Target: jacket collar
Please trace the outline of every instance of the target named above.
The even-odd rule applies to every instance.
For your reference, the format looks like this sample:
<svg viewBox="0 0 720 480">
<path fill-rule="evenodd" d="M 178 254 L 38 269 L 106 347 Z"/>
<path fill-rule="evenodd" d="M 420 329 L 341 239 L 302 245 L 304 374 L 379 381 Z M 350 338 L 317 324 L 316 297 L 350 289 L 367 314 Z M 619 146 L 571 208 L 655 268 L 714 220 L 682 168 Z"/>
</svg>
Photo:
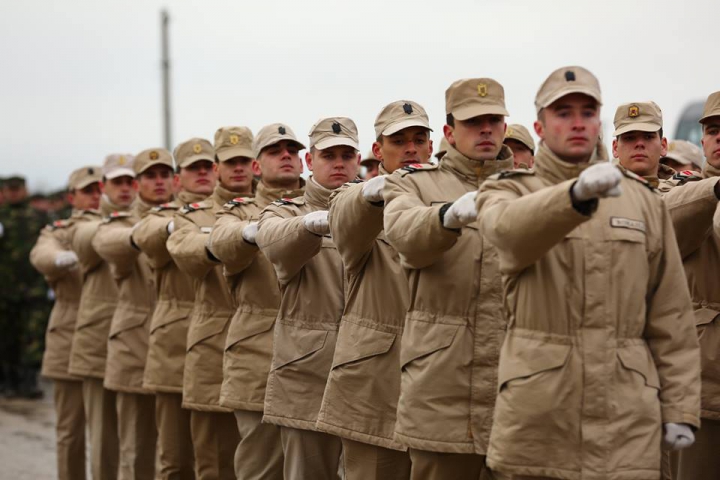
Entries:
<svg viewBox="0 0 720 480">
<path fill-rule="evenodd" d="M 330 190 L 325 188 L 316 182 L 312 176 L 308 180 L 305 188 L 304 197 L 309 204 L 324 210 L 328 209 L 330 196 L 334 190 Z"/>
<path fill-rule="evenodd" d="M 185 205 L 193 203 L 197 203 L 207 198 L 207 195 L 203 194 L 194 193 L 186 191 L 180 191 L 176 196 L 176 197 L 182 205 Z"/>
<path fill-rule="evenodd" d="M 253 194 L 245 195 L 241 192 L 234 192 L 223 187 L 218 183 L 215 188 L 213 194 L 210 196 L 216 205 L 223 205 L 228 202 L 234 198 L 242 196 L 251 196 Z"/>
<path fill-rule="evenodd" d="M 720 169 L 713 167 L 710 163 L 706 161 L 704 167 L 703 165 L 702 173 L 704 178 L 715 177 L 720 176 Z"/>
<path fill-rule="evenodd" d="M 537 175 L 550 181 L 555 184 L 578 177 L 585 169 L 591 165 L 608 160 L 606 150 L 600 146 L 596 150 L 593 154 L 589 162 L 577 164 L 563 161 L 541 141 L 537 154 L 535 156 L 535 164 L 534 169 Z"/>
<path fill-rule="evenodd" d="M 488 161 L 470 159 L 461 153 L 453 146 L 449 146 L 447 152 L 440 163 L 440 169 L 451 171 L 457 175 L 464 177 L 469 181 L 477 185 L 491 175 L 504 170 L 509 170 L 513 169 L 513 158 L 512 151 L 505 145 L 503 145 L 496 159 Z"/>
<path fill-rule="evenodd" d="M 305 187 L 306 183 L 304 179 L 300 178 L 300 188 L 294 190 L 276 189 L 270 188 L 263 183 L 262 181 L 258 184 L 255 196 L 256 200 L 260 205 L 265 206 L 281 198 L 293 198 L 301 196 L 305 193 Z"/>
<path fill-rule="evenodd" d="M 100 204 L 100 209 L 101 215 L 105 217 L 109 215 L 113 212 L 120 211 L 127 211 L 133 208 L 133 205 L 126 207 L 121 207 L 113 203 L 106 194 L 102 194 Z"/>
</svg>

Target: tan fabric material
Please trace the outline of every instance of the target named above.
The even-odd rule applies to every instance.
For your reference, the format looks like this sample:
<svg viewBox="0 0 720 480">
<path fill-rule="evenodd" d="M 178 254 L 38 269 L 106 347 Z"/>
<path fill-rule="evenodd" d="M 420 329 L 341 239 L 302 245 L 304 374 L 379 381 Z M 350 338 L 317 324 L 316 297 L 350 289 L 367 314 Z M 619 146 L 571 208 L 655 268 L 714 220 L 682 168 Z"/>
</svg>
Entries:
<svg viewBox="0 0 720 480">
<path fill-rule="evenodd" d="M 262 127 L 253 140 L 252 146 L 255 158 L 258 158 L 263 149 L 267 147 L 278 143 L 284 140 L 296 144 L 300 150 L 306 149 L 304 145 L 298 141 L 294 133 L 290 127 L 281 123 L 275 123 Z"/>
<path fill-rule="evenodd" d="M 409 453 L 412 463 L 411 480 L 492 480 L 490 470 L 485 466 L 485 457 L 481 455 L 471 454 L 445 453 L 423 451 L 410 448 Z"/>
<path fill-rule="evenodd" d="M 445 92 L 445 113 L 453 115 L 455 119 L 463 121 L 480 115 L 509 115 L 505 105 L 504 87 L 492 78 L 473 78 L 471 79 L 461 79 L 454 82 Z"/>
<path fill-rule="evenodd" d="M 401 265 L 406 269 L 409 281 L 409 309 L 406 315 L 400 354 L 401 380 L 394 439 L 411 448 L 452 453 L 482 453 L 486 451 L 492 419 L 496 388 L 498 355 L 505 328 L 501 307 L 502 294 L 495 250 L 485 242 L 478 222 L 473 222 L 460 231 L 443 228 L 439 214 L 442 206 L 477 188 L 492 173 L 513 167 L 512 153 L 507 146 L 503 146 L 498 160 L 482 162 L 470 160 L 451 147 L 438 167 L 415 171 L 403 169 L 387 178 L 384 195 L 386 201 L 384 223 L 386 239 L 399 252 Z"/>
<path fill-rule="evenodd" d="M 327 117 L 319 120 L 312 126 L 309 135 L 309 145 L 310 149 L 314 148 L 318 150 L 323 150 L 331 147 L 340 145 L 349 146 L 358 150 L 359 148 L 357 127 L 352 119 L 345 117 Z"/>
<path fill-rule="evenodd" d="M 155 417 L 157 425 L 158 437 L 159 468 L 158 475 L 159 480 L 194 480 L 194 458 L 190 419 L 191 415 L 190 411 L 181 408 L 182 400 L 182 395 L 178 393 L 157 392 L 155 398 Z"/>
<path fill-rule="evenodd" d="M 331 191 L 320 186 L 311 178 L 307 184 L 304 196 L 275 202 L 266 208 L 260 216 L 257 244 L 274 267 L 280 286 L 282 298 L 274 335 L 273 360 L 267 383 L 264 421 L 290 427 L 314 430 L 335 346 L 338 325 L 344 304 L 344 283 L 342 263 L 332 237 L 314 235 L 303 226 L 303 216 L 310 212 L 327 209 Z"/>
<path fill-rule="evenodd" d="M 283 464 L 284 460 L 280 434 L 280 427 L 262 422 L 262 412 L 238 410 L 234 412 L 240 438 L 234 457 L 235 473 L 237 480 L 283 480 Z"/>
<path fill-rule="evenodd" d="M 89 165 L 77 169 L 72 172 L 69 178 L 68 185 L 68 190 L 80 190 L 91 184 L 100 182 L 102 178 L 102 166 Z"/>
<path fill-rule="evenodd" d="M 85 435 L 85 413 L 83 399 L 83 386 L 82 381 L 77 381 L 56 379 L 53 386 L 54 392 L 54 401 L 56 416 L 56 451 L 58 474 L 58 480 L 85 480 L 86 476 Z"/>
<path fill-rule="evenodd" d="M 705 102 L 702 115 L 699 121 L 702 123 L 709 118 L 716 116 L 720 116 L 720 90 L 710 94 Z"/>
<path fill-rule="evenodd" d="M 239 438 L 236 422 L 232 413 L 191 410 L 191 427 L 193 446 L 195 458 L 195 470 L 197 480 L 219 480 L 234 479 L 234 456 Z"/>
<path fill-rule="evenodd" d="M 428 115 L 423 107 L 419 104 L 410 100 L 400 100 L 391 103 L 385 106 L 378 115 L 375 120 L 374 127 L 376 139 L 384 135 L 387 136 L 393 135 L 403 129 L 416 126 L 425 128 L 431 131 Z M 380 161 L 374 157 L 371 150 L 369 156 L 362 160 L 373 159 Z"/>
<path fill-rule="evenodd" d="M 230 321 L 234 313 L 233 302 L 222 272 L 222 266 L 209 252 L 206 247 L 209 235 L 215 222 L 216 213 L 222 209 L 223 205 L 240 194 L 225 189 L 218 185 L 212 196 L 203 202 L 190 204 L 182 208 L 174 218 L 175 229 L 168 239 L 166 247 L 181 271 L 193 277 L 197 283 L 195 303 L 188 331 L 183 379 L 183 407 L 198 410 L 225 412 L 231 411 L 219 405 L 220 391 L 222 383 L 222 365 L 224 348 Z"/>
<path fill-rule="evenodd" d="M 506 295 L 505 306 L 509 327 L 500 355 L 496 409 L 487 460 L 489 467 L 507 474 L 548 476 L 558 478 L 660 478 L 661 423 L 672 422 L 699 426 L 699 353 L 674 230 L 663 200 L 644 180 L 625 175 L 621 182 L 622 196 L 598 200 L 596 212 L 583 216 L 572 205 L 569 188 L 586 165 L 565 164 L 542 144 L 536 157 L 536 173 L 520 171 L 494 177 L 484 183 L 478 196 L 478 209 L 488 241 L 496 245 Z"/>
<path fill-rule="evenodd" d="M 634 102 L 621 105 L 617 108 L 614 119 L 614 124 L 615 130 L 612 135 L 617 137 L 625 133 L 633 131 L 652 132 L 659 132 L 663 127 L 662 111 L 655 102 L 649 101 L 647 102 Z"/>
<path fill-rule="evenodd" d="M 284 480 L 304 480 L 308 479 L 319 480 L 336 480 L 340 478 L 338 474 L 342 449 L 341 440 L 337 437 L 325 433 L 280 426 L 282 446 L 284 455 Z"/>
<path fill-rule="evenodd" d="M 345 480 L 408 480 L 410 476 L 411 463 L 409 453 L 351 440 L 346 438 L 342 438 L 342 468 Z"/>
<path fill-rule="evenodd" d="M 102 379 L 88 377 L 83 380 L 82 393 L 90 447 L 90 463 L 91 479 L 96 480 L 117 480 L 119 471 L 119 453 L 118 430 L 116 406 L 116 393 L 103 387 Z"/>
<path fill-rule="evenodd" d="M 406 449 L 393 439 L 400 386 L 400 341 L 409 300 L 407 282 L 398 254 L 385 237 L 383 230 L 383 206 L 367 203 L 362 194 L 363 184 L 348 184 L 332 194 L 329 218 L 332 235 L 342 259 L 347 280 L 346 305 L 339 328 L 337 344 L 317 423 L 317 429 L 342 437 L 387 448 L 402 450 Z"/>
<path fill-rule="evenodd" d="M 242 237 L 242 229 L 251 222 L 257 222 L 261 211 L 272 202 L 280 198 L 293 198 L 303 194 L 303 190 L 289 191 L 269 189 L 260 181 L 254 198 L 245 197 L 231 200 L 218 213 L 218 218 L 210 235 L 213 254 L 223 263 L 223 271 L 232 295 L 235 312 L 230 323 L 223 359 L 223 380 L 220 398 L 220 405 L 237 410 L 263 411 L 267 379 L 272 357 L 273 331 L 280 303 L 280 293 L 276 276 L 272 266 L 256 245 L 246 242 Z"/>
<path fill-rule="evenodd" d="M 138 175 L 144 172 L 155 165 L 163 165 L 172 169 L 174 168 L 172 155 L 169 151 L 163 148 L 151 148 L 142 151 L 135 156 L 133 163 L 133 170 Z"/>
<path fill-rule="evenodd" d="M 217 157 L 222 162 L 226 161 L 229 159 L 237 157 L 254 158 L 254 153 L 252 149 L 253 135 L 251 131 L 248 127 L 238 126 L 231 126 L 229 127 L 222 127 L 217 130 L 214 136 L 214 146 Z"/>
<path fill-rule="evenodd" d="M 670 453 L 670 461 L 673 480 L 717 480 L 720 476 L 720 458 L 716 452 L 720 443 L 720 422 L 716 420 L 703 419 L 701 429 L 695 432 L 695 442 L 691 447 Z"/>
<path fill-rule="evenodd" d="M 155 476 L 155 470 L 157 435 L 155 420 L 155 395 L 131 393 L 120 391 L 116 395 L 119 445 L 119 480 L 153 480 Z"/>
<path fill-rule="evenodd" d="M 572 93 L 580 93 L 588 96 L 596 100 L 598 104 L 602 104 L 601 91 L 598 79 L 589 71 L 583 67 L 575 66 L 569 66 L 557 69 L 550 74 L 541 86 L 538 91 L 535 98 L 535 106 L 538 113 L 544 108 L 549 106 L 557 100 Z"/>
</svg>

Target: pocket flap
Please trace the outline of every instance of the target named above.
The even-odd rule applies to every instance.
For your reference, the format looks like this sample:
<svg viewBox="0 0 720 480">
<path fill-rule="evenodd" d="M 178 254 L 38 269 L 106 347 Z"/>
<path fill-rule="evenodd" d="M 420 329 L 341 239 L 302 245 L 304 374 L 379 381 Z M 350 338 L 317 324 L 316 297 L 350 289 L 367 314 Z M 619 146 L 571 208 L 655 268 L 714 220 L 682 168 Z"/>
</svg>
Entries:
<svg viewBox="0 0 720 480">
<path fill-rule="evenodd" d="M 120 333 L 143 325 L 147 320 L 149 318 L 150 312 L 146 311 L 123 308 L 121 305 L 115 313 L 111 326 L 109 337 L 112 338 Z"/>
<path fill-rule="evenodd" d="M 337 341 L 333 362 L 333 368 L 352 362 L 373 356 L 383 354 L 389 351 L 395 340 L 396 334 L 377 330 L 372 328 L 348 322 L 341 323 Z"/>
<path fill-rule="evenodd" d="M 224 331 L 230 319 L 230 316 L 219 316 L 210 316 L 198 319 L 199 321 L 191 323 L 188 333 L 187 346 L 188 351 L 194 346 L 203 341 L 220 334 Z M 224 341 L 222 347 L 224 347 Z"/>
<path fill-rule="evenodd" d="M 240 341 L 248 338 L 268 331 L 275 325 L 276 316 L 265 315 L 257 313 L 243 313 L 240 317 L 234 318 L 230 325 L 226 342 L 226 348 L 231 346 Z"/>
<path fill-rule="evenodd" d="M 153 321 L 151 325 L 151 333 L 162 327 L 181 320 L 187 319 L 192 312 L 192 307 L 182 307 L 166 302 L 158 303 L 153 316 Z"/>
<path fill-rule="evenodd" d="M 116 308 L 116 304 L 106 302 L 98 301 L 95 303 L 90 304 L 90 306 L 82 305 L 83 309 L 79 311 L 78 318 L 76 326 L 76 330 L 78 330 L 110 320 L 112 318 Z"/>
<path fill-rule="evenodd" d="M 421 357 L 450 346 L 452 343 L 459 326 L 424 322 L 408 320 L 405 327 L 402 338 L 400 360 L 402 368 L 412 361 Z"/>
<path fill-rule="evenodd" d="M 660 389 L 660 384 L 657 369 L 647 348 L 645 345 L 630 345 L 632 346 L 622 347 L 617 349 L 617 355 L 622 365 L 627 369 L 635 371 L 644 377 L 647 386 Z"/>
<path fill-rule="evenodd" d="M 323 330 L 313 330 L 289 326 L 290 325 L 281 325 L 277 332 L 275 339 L 274 357 L 272 369 L 275 370 L 296 361 L 308 356 L 322 349 L 325 344 L 328 332 Z"/>
<path fill-rule="evenodd" d="M 694 312 L 695 316 L 695 320 L 696 326 L 706 325 L 712 322 L 719 314 L 717 311 L 707 308 L 703 307 L 698 309 Z"/>
<path fill-rule="evenodd" d="M 571 345 L 553 344 L 543 340 L 526 338 L 510 334 L 506 339 L 501 349 L 498 373 L 498 392 L 504 384 L 512 380 L 530 376 L 544 371 L 562 367 L 566 362 L 571 350 Z"/>
</svg>

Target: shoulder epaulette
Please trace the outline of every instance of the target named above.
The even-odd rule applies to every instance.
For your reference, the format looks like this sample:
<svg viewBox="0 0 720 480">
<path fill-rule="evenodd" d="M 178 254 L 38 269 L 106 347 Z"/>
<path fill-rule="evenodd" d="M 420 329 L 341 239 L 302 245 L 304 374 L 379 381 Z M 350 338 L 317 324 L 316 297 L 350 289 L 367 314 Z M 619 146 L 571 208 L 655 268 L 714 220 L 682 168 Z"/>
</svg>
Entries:
<svg viewBox="0 0 720 480">
<path fill-rule="evenodd" d="M 495 179 L 500 180 L 511 178 L 518 176 L 524 176 L 528 175 L 532 176 L 536 174 L 533 170 L 523 169 L 515 169 L 511 170 L 505 170 L 494 175 L 490 177 Z"/>
<path fill-rule="evenodd" d="M 167 210 L 176 210 L 180 207 L 178 205 L 172 202 L 168 202 L 157 206 L 152 208 L 152 211 L 157 212 L 159 212 Z"/>
<path fill-rule="evenodd" d="M 684 184 L 691 181 L 698 181 L 703 179 L 702 174 L 694 171 L 689 170 L 680 171 L 675 173 L 671 178 L 675 181 L 680 185 Z"/>
<path fill-rule="evenodd" d="M 211 207 L 211 203 L 203 201 L 205 202 L 187 204 L 180 209 L 179 212 L 185 214 L 200 210 L 203 210 Z"/>
<path fill-rule="evenodd" d="M 415 164 L 411 164 L 401 168 L 401 171 L 404 172 L 403 175 L 404 176 L 408 174 L 415 173 L 421 171 L 430 171 L 435 170 L 440 166 L 436 164 L 427 163 L 423 164 L 417 163 Z"/>
<path fill-rule="evenodd" d="M 223 209 L 230 210 L 235 207 L 243 205 L 256 203 L 254 197 L 237 197 L 224 204 Z"/>
<path fill-rule="evenodd" d="M 360 183 L 364 183 L 364 180 L 359 178 L 354 178 L 354 179 L 346 183 L 346 185 L 351 185 Z"/>
<path fill-rule="evenodd" d="M 48 229 L 52 230 L 69 227 L 72 223 L 72 221 L 68 219 L 63 219 L 65 220 L 57 220 L 48 225 L 47 226 Z"/>
<path fill-rule="evenodd" d="M 274 201 L 271 203 L 278 206 L 289 205 L 296 205 L 300 206 L 305 205 L 305 200 L 301 197 L 292 198 L 288 197 L 285 197 Z"/>
<path fill-rule="evenodd" d="M 651 185 L 646 179 L 626 169 L 620 169 L 623 175 L 640 183 L 652 191 L 657 189 Z"/>
<path fill-rule="evenodd" d="M 103 223 L 109 223 L 117 219 L 130 217 L 131 213 L 130 212 L 122 211 L 115 211 L 103 219 Z"/>
</svg>

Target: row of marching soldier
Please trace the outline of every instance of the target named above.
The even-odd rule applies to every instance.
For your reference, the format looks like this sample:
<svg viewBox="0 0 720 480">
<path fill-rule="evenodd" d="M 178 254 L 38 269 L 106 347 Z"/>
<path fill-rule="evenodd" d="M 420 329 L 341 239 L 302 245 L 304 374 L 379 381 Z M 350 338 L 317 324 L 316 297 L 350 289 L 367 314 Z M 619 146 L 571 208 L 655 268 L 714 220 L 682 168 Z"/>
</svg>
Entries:
<svg viewBox="0 0 720 480">
<path fill-rule="evenodd" d="M 360 158 L 357 126 L 347 117 L 320 118 L 304 141 L 285 123 L 268 124 L 254 135 L 246 126 L 220 127 L 213 141 L 192 137 L 170 152 L 161 148 L 108 156 L 103 166 L 77 168 L 68 180 L 73 216 L 45 227 L 30 257 L 58 294 L 48 332 L 43 374 L 55 380 L 60 479 L 85 479 L 85 424 L 89 433 L 92 479 L 477 479 L 712 480 L 720 478 L 720 460 L 713 450 L 720 438 L 720 280 L 716 279 L 720 252 L 720 92 L 709 95 L 702 118 L 704 161 L 693 157 L 692 146 L 664 139 L 661 108 L 652 101 L 633 101 L 616 108 L 611 161 L 599 138 L 602 100 L 598 79 L 582 66 L 558 68 L 540 86 L 536 98 L 538 149 L 523 126 L 507 126 L 504 87 L 492 78 L 459 79 L 446 90 L 446 114 L 439 163 L 432 163 L 431 122 L 422 106 L 410 100 L 393 101 L 377 114 L 372 152 L 378 173 L 367 181 L 357 180 Z M 303 180 L 301 151 L 312 176 Z M 672 159 L 682 172 L 659 162 Z"/>
</svg>

